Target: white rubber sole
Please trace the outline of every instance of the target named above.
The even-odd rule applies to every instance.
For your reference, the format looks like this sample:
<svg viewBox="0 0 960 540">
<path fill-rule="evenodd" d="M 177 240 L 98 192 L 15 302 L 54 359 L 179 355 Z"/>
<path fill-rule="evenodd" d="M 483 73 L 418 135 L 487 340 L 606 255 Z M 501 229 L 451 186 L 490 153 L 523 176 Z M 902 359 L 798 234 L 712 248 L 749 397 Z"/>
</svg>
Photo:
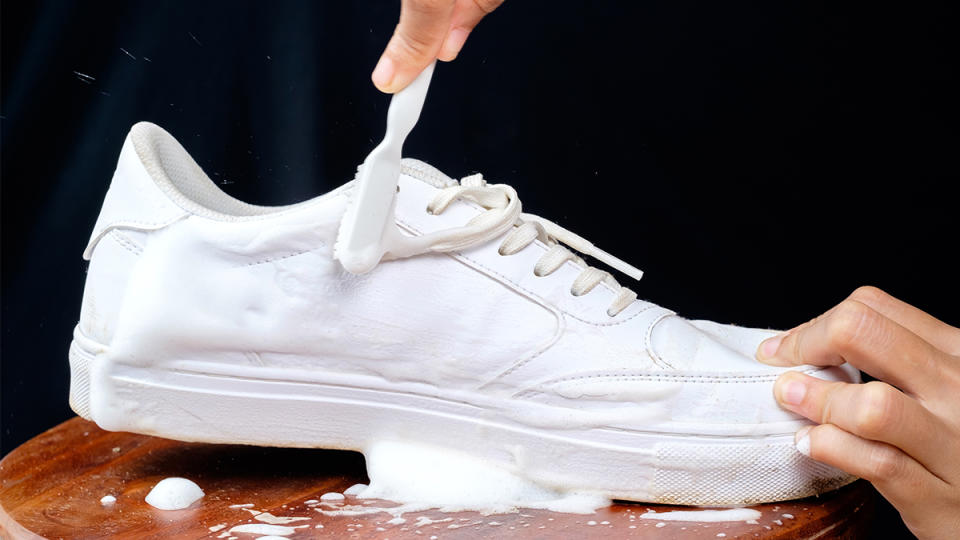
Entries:
<svg viewBox="0 0 960 540">
<path fill-rule="evenodd" d="M 686 505 L 741 505 L 806 497 L 834 489 L 855 480 L 843 472 L 807 458 L 794 448 L 793 432 L 769 435 L 726 437 L 656 433 L 607 428 L 560 429 L 534 426 L 482 399 L 452 399 L 404 391 L 391 391 L 352 384 L 349 377 L 303 380 L 266 368 L 248 368 L 248 372 L 218 373 L 137 367 L 115 364 L 81 338 L 72 343 L 69 354 L 72 374 L 70 403 L 75 412 L 108 430 L 132 432 L 186 441 L 297 447 L 312 447 L 363 451 L 377 441 L 413 442 L 468 453 L 553 489 L 599 494 L 614 499 Z"/>
</svg>

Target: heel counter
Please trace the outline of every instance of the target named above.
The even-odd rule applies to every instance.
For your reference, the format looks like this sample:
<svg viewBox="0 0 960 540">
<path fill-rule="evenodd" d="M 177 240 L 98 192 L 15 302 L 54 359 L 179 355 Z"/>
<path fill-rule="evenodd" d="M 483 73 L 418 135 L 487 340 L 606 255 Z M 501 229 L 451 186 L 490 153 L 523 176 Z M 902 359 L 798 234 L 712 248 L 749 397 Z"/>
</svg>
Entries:
<svg viewBox="0 0 960 540">
<path fill-rule="evenodd" d="M 90 260 L 97 245 L 112 230 L 125 229 L 144 231 L 156 230 L 167 226 L 189 215 L 187 211 L 172 201 L 149 174 L 135 148 L 130 135 L 124 142 L 112 180 L 96 223 L 83 255 L 85 259 Z"/>
<path fill-rule="evenodd" d="M 174 203 L 160 188 L 145 168 L 129 135 L 125 141 L 119 157 L 117 166 L 89 241 L 83 254 L 84 258 L 90 261 L 82 301 L 79 329 L 87 337 L 103 345 L 109 344 L 113 336 L 127 284 L 145 246 L 149 233 L 164 228 L 190 214 Z"/>
</svg>

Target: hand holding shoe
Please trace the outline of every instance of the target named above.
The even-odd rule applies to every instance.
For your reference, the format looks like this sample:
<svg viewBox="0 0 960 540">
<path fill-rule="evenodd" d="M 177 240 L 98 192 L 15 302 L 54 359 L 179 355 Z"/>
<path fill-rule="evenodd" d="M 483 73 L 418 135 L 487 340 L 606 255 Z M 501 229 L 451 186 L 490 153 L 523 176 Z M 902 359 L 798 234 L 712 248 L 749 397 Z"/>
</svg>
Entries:
<svg viewBox="0 0 960 540">
<path fill-rule="evenodd" d="M 819 424 L 797 432 L 797 448 L 813 458 L 868 480 L 897 508 L 909 529 L 921 538 L 960 538 L 960 331 L 874 287 L 862 287 L 826 314 L 760 344 L 756 357 L 762 362 L 777 366 L 850 364 L 880 380 L 863 384 L 824 381 L 791 371 L 781 376 L 774 387 L 775 397 L 782 406 Z"/>
</svg>

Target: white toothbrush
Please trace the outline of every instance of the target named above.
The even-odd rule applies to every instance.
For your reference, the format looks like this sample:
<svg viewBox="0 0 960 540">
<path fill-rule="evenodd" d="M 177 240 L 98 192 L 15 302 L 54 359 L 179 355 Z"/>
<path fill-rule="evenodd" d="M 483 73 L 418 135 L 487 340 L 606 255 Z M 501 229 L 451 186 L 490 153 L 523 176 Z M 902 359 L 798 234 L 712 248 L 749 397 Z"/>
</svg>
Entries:
<svg viewBox="0 0 960 540">
<path fill-rule="evenodd" d="M 401 256 L 420 249 L 425 239 L 406 236 L 396 226 L 394 212 L 401 168 L 402 145 L 419 118 L 434 69 L 435 62 L 424 70 L 410 85 L 393 96 L 388 110 L 386 133 L 382 141 L 366 158 L 361 166 L 339 229 L 334 255 L 348 272 L 359 274 L 372 270 L 386 253 Z"/>
</svg>

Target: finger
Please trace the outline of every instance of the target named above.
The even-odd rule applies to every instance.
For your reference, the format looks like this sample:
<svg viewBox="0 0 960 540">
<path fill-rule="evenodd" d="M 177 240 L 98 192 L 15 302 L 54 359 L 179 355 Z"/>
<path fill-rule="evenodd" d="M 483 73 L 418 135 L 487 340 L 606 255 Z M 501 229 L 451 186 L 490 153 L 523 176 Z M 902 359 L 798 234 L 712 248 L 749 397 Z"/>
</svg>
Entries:
<svg viewBox="0 0 960 540">
<path fill-rule="evenodd" d="M 901 449 L 934 474 L 946 479 L 954 465 L 953 455 L 944 456 L 943 448 L 951 443 L 943 438 L 950 431 L 939 419 L 915 400 L 887 384 L 877 381 L 864 384 L 853 384 L 825 381 L 797 372 L 787 372 L 779 377 L 774 387 L 775 398 L 785 408 L 821 424 L 832 424 L 863 439 L 887 443 Z"/>
<path fill-rule="evenodd" d="M 920 464 L 898 449 L 888 444 L 863 439 L 830 424 L 805 428 L 797 433 L 797 447 L 799 451 L 814 459 L 870 481 L 882 495 L 896 507 L 903 516 L 910 516 L 913 523 L 922 522 L 939 521 L 943 516 L 930 515 L 938 510 L 930 503 L 946 496 L 947 489 L 944 483 L 924 469 Z"/>
<path fill-rule="evenodd" d="M 502 4 L 503 0 L 457 0 L 449 29 L 441 47 L 438 58 L 443 61 L 452 61 L 458 55 L 471 31 L 480 21 L 484 17 L 493 11 Z"/>
<path fill-rule="evenodd" d="M 385 50 L 372 74 L 371 78 L 377 88 L 386 93 L 394 93 L 404 88 L 411 82 L 436 58 L 450 25 L 455 4 L 455 0 L 402 0 L 399 23 Z"/>
<path fill-rule="evenodd" d="M 941 386 L 937 379 L 941 364 L 946 361 L 946 355 L 913 333 L 857 300 L 845 300 L 829 313 L 817 319 L 809 325 L 776 337 L 776 352 L 771 356 L 766 356 L 772 347 L 765 341 L 758 349 L 758 359 L 768 364 L 782 366 L 810 365 L 825 366 L 839 365 L 846 362 L 915 396 L 933 393 Z"/>
<path fill-rule="evenodd" d="M 864 286 L 857 289 L 848 298 L 864 303 L 891 320 L 906 328 L 945 353 L 960 356 L 960 329 L 951 326 L 915 307 L 902 301 L 875 287 Z"/>
</svg>

